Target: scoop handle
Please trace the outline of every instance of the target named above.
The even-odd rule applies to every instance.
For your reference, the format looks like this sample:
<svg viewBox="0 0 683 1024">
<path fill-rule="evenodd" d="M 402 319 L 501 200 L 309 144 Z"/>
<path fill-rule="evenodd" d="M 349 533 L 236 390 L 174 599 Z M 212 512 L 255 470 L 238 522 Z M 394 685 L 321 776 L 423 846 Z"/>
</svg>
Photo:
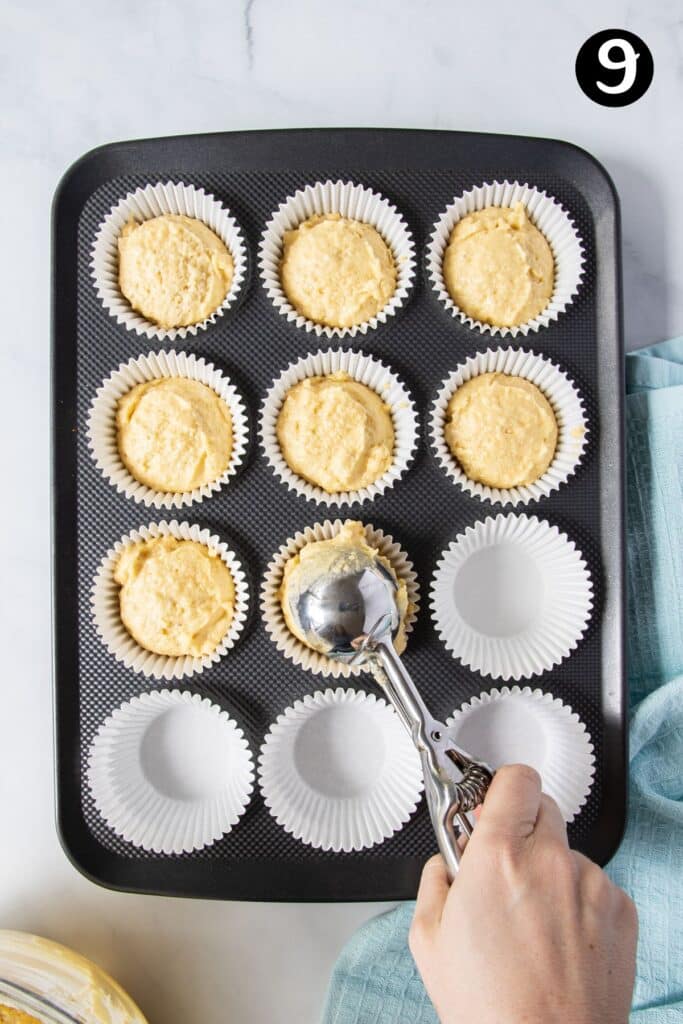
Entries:
<svg viewBox="0 0 683 1024">
<path fill-rule="evenodd" d="M 431 716 L 408 672 L 392 644 L 378 641 L 373 649 L 385 677 L 380 681 L 389 700 L 411 735 L 422 761 L 426 797 L 439 849 L 444 859 L 451 882 L 457 873 L 460 859 L 460 850 L 455 824 L 456 820 L 464 833 L 469 836 L 473 827 L 466 814 L 460 812 L 455 781 L 452 776 L 457 770 L 455 764 L 446 761 L 445 750 L 453 745 L 448 740 L 446 726 Z"/>
</svg>

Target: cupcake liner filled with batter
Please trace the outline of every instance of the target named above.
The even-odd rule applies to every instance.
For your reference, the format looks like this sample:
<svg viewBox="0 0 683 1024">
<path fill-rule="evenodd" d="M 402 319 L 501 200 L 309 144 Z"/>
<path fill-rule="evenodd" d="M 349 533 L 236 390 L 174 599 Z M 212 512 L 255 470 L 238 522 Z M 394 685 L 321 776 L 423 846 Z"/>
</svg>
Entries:
<svg viewBox="0 0 683 1024">
<path fill-rule="evenodd" d="M 175 856 L 204 848 L 231 831 L 246 810 L 254 787 L 254 759 L 242 731 L 223 709 L 197 694 L 176 690 L 157 690 L 134 697 L 115 710 L 98 729 L 88 753 L 87 782 L 96 806 L 107 825 L 126 841 L 144 850 Z"/>
<path fill-rule="evenodd" d="M 128 668 L 154 679 L 174 679 L 189 678 L 216 663 L 234 646 L 246 623 L 249 605 L 249 589 L 246 575 L 239 560 L 226 543 L 199 526 L 173 521 L 148 524 L 130 532 L 107 551 L 99 566 L 92 586 L 91 605 L 96 632 L 111 654 Z M 176 582 L 189 583 L 187 560 L 172 559 L 174 553 L 200 556 L 205 549 L 206 557 L 219 559 L 220 563 L 207 562 L 207 568 L 199 558 L 197 592 L 194 606 L 190 603 L 194 596 L 186 589 L 174 595 L 172 588 Z M 137 583 L 135 556 L 141 555 L 140 578 L 145 566 L 145 558 L 152 552 L 160 559 L 156 566 L 150 562 L 149 585 L 152 589 L 147 596 L 137 588 L 127 592 L 125 574 Z M 168 577 L 166 582 L 158 575 L 164 569 L 166 553 L 168 557 Z M 179 644 L 186 646 L 188 653 L 166 653 Z M 153 543 L 167 538 L 162 543 L 175 549 L 167 553 Z M 187 613 L 187 628 L 181 614 L 174 611 L 174 604 Z M 196 633 L 186 641 L 183 631 L 194 627 Z M 182 549 L 183 542 L 190 542 L 198 548 Z M 210 586 L 216 590 L 215 598 L 205 592 Z M 124 613 L 122 595 L 128 600 Z M 128 629 L 124 622 L 126 614 L 130 620 Z"/>
<path fill-rule="evenodd" d="M 423 789 L 422 769 L 417 751 L 394 710 L 382 699 L 358 690 L 337 688 L 318 692 L 298 700 L 277 718 L 266 736 L 259 757 L 259 781 L 266 806 L 279 825 L 299 841 L 318 849 L 347 853 L 372 847 L 399 831 L 416 809 Z"/>
<path fill-rule="evenodd" d="M 259 267 L 263 284 L 276 309 L 291 322 L 320 337 L 353 337 L 386 322 L 404 303 L 412 286 L 415 268 L 414 243 L 405 221 L 389 201 L 371 190 L 350 182 L 328 181 L 307 186 L 282 202 L 264 229 L 259 250 Z"/>
<path fill-rule="evenodd" d="M 433 451 L 447 475 L 469 493 L 483 500 L 516 506 L 545 497 L 555 491 L 575 473 L 585 450 L 588 430 L 583 402 L 574 384 L 563 371 L 548 359 L 529 351 L 509 347 L 478 353 L 459 365 L 444 381 L 433 404 L 430 417 L 430 434 Z M 495 486 L 502 478 L 474 479 L 454 454 L 448 429 L 451 420 L 452 400 L 463 387 L 478 378 L 509 385 L 523 380 L 538 389 L 547 402 L 547 417 L 555 419 L 556 431 L 553 447 L 543 459 L 543 449 L 548 440 L 540 436 L 543 431 L 543 416 L 529 417 L 522 408 L 518 421 L 514 423 L 509 410 L 501 412 L 494 429 L 492 414 L 484 401 L 481 406 L 482 437 L 468 440 L 477 446 L 480 461 L 484 452 L 498 445 L 499 450 L 490 452 L 502 466 L 502 474 L 514 472 L 515 466 L 505 464 L 508 458 L 513 461 L 522 452 L 526 463 L 534 464 L 533 433 L 537 433 L 538 458 L 545 467 L 537 478 L 528 478 L 512 486 Z"/>
<path fill-rule="evenodd" d="M 398 377 L 378 360 L 359 352 L 331 349 L 306 356 L 288 366 L 273 383 L 262 405 L 260 421 L 260 441 L 268 462 L 278 478 L 297 494 L 320 505 L 331 506 L 350 505 L 370 501 L 394 485 L 406 471 L 415 451 L 418 430 L 416 410 L 408 392 Z M 302 396 L 301 414 L 312 414 L 307 433 L 300 415 L 293 415 L 286 420 L 283 409 L 289 412 L 288 396 L 297 396 L 295 389 L 307 388 L 310 381 L 310 393 Z M 371 410 L 362 408 L 363 395 L 357 384 L 379 396 Z M 289 456 L 299 472 L 288 463 L 286 447 L 282 442 L 289 435 L 296 458 Z M 385 421 L 383 438 L 375 422 L 378 416 Z M 338 489 L 329 491 L 316 483 L 316 479 Z M 361 482 L 362 486 L 348 487 L 349 483 Z M 350 392 L 354 388 L 360 391 L 357 396 Z M 320 388 L 327 388 L 327 394 L 320 393 Z"/>
<path fill-rule="evenodd" d="M 307 527 L 288 539 L 276 552 L 268 565 L 261 588 L 261 611 L 266 631 L 280 652 L 295 664 L 323 677 L 348 678 L 362 672 L 364 668 L 337 661 L 308 645 L 289 628 L 283 608 L 284 588 L 288 574 L 287 565 L 308 545 L 321 541 L 330 541 L 344 532 L 355 531 L 360 525 L 359 543 L 366 545 L 389 567 L 398 582 L 404 606 L 404 613 L 399 643 L 404 646 L 417 616 L 419 597 L 417 577 L 406 554 L 391 536 L 368 524 L 359 524 L 354 520 L 327 521 Z"/>
<path fill-rule="evenodd" d="M 87 429 L 88 445 L 98 469 L 119 492 L 148 507 L 171 509 L 198 503 L 216 493 L 228 484 L 242 463 L 248 445 L 249 433 L 247 412 L 241 397 L 230 380 L 210 363 L 191 354 L 164 350 L 132 359 L 120 365 L 99 387 L 89 412 Z M 153 435 L 150 422 L 141 423 L 139 430 L 144 459 L 151 455 L 155 467 L 166 451 L 167 461 L 177 467 L 181 456 L 195 454 L 195 461 L 205 466 L 209 458 L 219 459 L 217 475 L 212 479 L 189 482 L 182 491 L 159 490 L 134 476 L 134 467 L 127 465 L 122 453 L 119 434 L 121 402 L 146 385 L 156 386 L 157 382 L 181 383 L 190 381 L 190 387 L 197 389 L 200 384 L 216 395 L 227 411 L 224 444 L 226 451 L 210 450 L 211 437 L 206 435 L 210 424 L 202 423 L 203 415 L 193 416 L 192 396 L 174 395 L 168 400 L 175 404 L 166 413 L 161 392 L 154 395 L 161 414 L 158 436 Z M 193 452 L 178 452 L 177 447 L 183 439 L 178 425 L 178 436 L 169 440 L 169 433 L 179 421 L 178 411 L 184 411 L 187 419 L 185 427 Z M 213 404 L 221 412 L 220 406 L 213 400 Z M 183 409 L 175 407 L 179 401 Z"/>
<path fill-rule="evenodd" d="M 575 650 L 589 623 L 593 601 L 593 584 L 584 558 L 573 542 L 555 526 L 532 516 L 511 513 L 481 520 L 458 536 L 440 557 L 430 590 L 430 605 L 435 626 L 444 645 L 464 666 L 496 679 L 517 680 L 538 675 L 557 666 Z"/>
<path fill-rule="evenodd" d="M 245 280 L 247 269 L 247 252 L 240 228 L 228 210 L 212 196 L 192 185 L 170 182 L 147 185 L 128 194 L 110 211 L 98 229 L 92 249 L 91 273 L 97 293 L 105 308 L 118 323 L 150 339 L 161 341 L 188 337 L 212 324 L 235 303 Z M 169 300 L 181 296 L 185 305 L 191 306 L 190 298 L 196 288 L 197 321 L 174 325 L 147 316 L 126 297 L 122 288 L 141 289 L 144 279 L 154 280 L 150 260 L 167 258 L 170 241 L 160 230 L 159 236 L 148 240 L 148 252 L 143 248 L 130 257 L 129 281 L 122 284 L 120 244 L 129 244 L 131 235 L 137 228 L 155 220 L 161 226 L 161 218 L 167 218 L 169 231 L 187 230 L 188 240 L 201 253 L 207 245 L 216 252 L 201 270 L 182 259 L 175 268 L 164 267 L 164 273 L 181 270 L 185 277 L 175 283 L 169 292 Z M 225 257 L 225 287 L 211 271 L 212 261 L 221 258 L 219 247 Z"/>
<path fill-rule="evenodd" d="M 427 250 L 427 269 L 433 288 L 442 304 L 452 315 L 468 326 L 493 335 L 517 337 L 547 326 L 564 312 L 573 300 L 581 282 L 584 260 L 583 246 L 573 222 L 560 204 L 544 192 L 525 184 L 504 181 L 478 186 L 454 199 L 435 224 Z M 498 228 L 505 237 L 502 251 L 496 254 L 493 234 Z M 462 224 L 464 237 L 456 238 L 453 231 Z M 475 252 L 469 250 L 479 240 L 480 249 Z M 486 223 L 474 221 L 477 216 L 487 218 Z M 459 305 L 452 293 L 458 291 Z M 487 313 L 495 308 L 496 316 Z"/>
<path fill-rule="evenodd" d="M 507 764 L 524 763 L 536 769 L 541 777 L 543 790 L 557 802 L 566 822 L 572 822 L 586 801 L 592 787 L 595 770 L 594 746 L 585 725 L 571 708 L 553 695 L 535 688 L 505 687 L 484 692 L 465 703 L 447 720 L 450 735 L 454 742 L 495 769 Z"/>
</svg>

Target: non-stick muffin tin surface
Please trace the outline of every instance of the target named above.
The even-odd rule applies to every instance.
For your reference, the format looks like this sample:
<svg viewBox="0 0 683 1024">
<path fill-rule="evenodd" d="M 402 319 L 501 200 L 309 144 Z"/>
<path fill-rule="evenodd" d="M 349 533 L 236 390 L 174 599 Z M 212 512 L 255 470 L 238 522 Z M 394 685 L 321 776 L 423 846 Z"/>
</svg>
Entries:
<svg viewBox="0 0 683 1024">
<path fill-rule="evenodd" d="M 439 639 L 429 609 L 428 594 L 438 559 L 456 535 L 503 508 L 465 492 L 447 477 L 430 448 L 430 407 L 447 374 L 477 352 L 511 343 L 543 355 L 567 372 L 583 398 L 590 434 L 578 472 L 553 493 L 518 510 L 555 524 L 576 543 L 589 567 L 594 595 L 591 621 L 578 647 L 557 669 L 524 681 L 550 692 L 577 711 L 592 737 L 597 766 L 590 797 L 570 829 L 573 844 L 602 863 L 610 857 L 620 838 L 625 813 L 626 753 L 623 675 L 621 407 L 622 372 L 618 209 L 611 182 L 589 154 L 555 141 L 461 133 L 370 130 L 322 130 L 220 134 L 117 144 L 89 153 L 67 173 L 56 195 L 53 227 L 54 591 L 58 824 L 65 848 L 78 867 L 95 880 L 117 888 L 181 895 L 250 899 L 396 899 L 414 896 L 422 863 L 435 844 L 424 801 L 403 828 L 385 842 L 353 854 L 324 852 L 294 840 L 268 813 L 257 787 L 239 824 L 222 839 L 197 852 L 168 857 L 143 851 L 120 839 L 102 822 L 86 785 L 87 752 L 99 726 L 118 705 L 161 685 L 127 669 L 110 655 L 95 633 L 90 608 L 92 580 L 105 551 L 130 530 L 170 516 L 125 498 L 98 472 L 86 445 L 87 414 L 96 390 L 119 364 L 161 347 L 189 352 L 211 362 L 238 387 L 251 415 L 250 444 L 239 473 L 217 494 L 176 514 L 227 541 L 249 573 L 252 613 L 238 644 L 219 663 L 178 685 L 225 708 L 243 731 L 255 757 L 272 722 L 292 703 L 328 684 L 284 659 L 266 634 L 258 609 L 261 578 L 276 549 L 299 529 L 328 518 L 358 518 L 393 535 L 415 564 L 421 591 L 421 609 L 406 652 L 407 663 L 432 713 L 445 720 L 463 703 L 496 684 L 454 660 Z M 292 492 L 275 476 L 258 444 L 258 413 L 267 390 L 289 363 L 327 346 L 352 348 L 377 357 L 403 380 L 416 404 L 421 431 L 417 452 L 408 472 L 391 488 L 359 508 L 326 509 Z M 318 339 L 277 313 L 258 277 L 257 254 L 262 231 L 279 204 L 301 187 L 328 179 L 358 182 L 385 196 L 405 218 L 415 243 L 418 267 L 413 288 L 396 316 L 353 339 Z M 117 324 L 98 299 L 89 270 L 93 240 L 103 217 L 128 191 L 168 179 L 192 184 L 211 193 L 234 215 L 246 242 L 249 266 L 238 303 L 203 331 L 163 346 Z M 424 258 L 434 222 L 454 197 L 477 184 L 508 179 L 543 188 L 567 209 L 583 242 L 586 259 L 579 294 L 556 322 L 522 339 L 494 338 L 460 323 L 442 307 L 428 280 Z M 370 676 L 345 679 L 342 685 L 373 692 Z"/>
</svg>

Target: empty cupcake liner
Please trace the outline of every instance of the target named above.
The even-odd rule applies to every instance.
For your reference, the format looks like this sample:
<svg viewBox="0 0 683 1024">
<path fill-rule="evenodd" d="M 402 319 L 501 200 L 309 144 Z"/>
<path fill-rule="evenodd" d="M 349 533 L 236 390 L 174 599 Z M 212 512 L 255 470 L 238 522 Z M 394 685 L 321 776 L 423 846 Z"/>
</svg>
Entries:
<svg viewBox="0 0 683 1024">
<path fill-rule="evenodd" d="M 228 483 L 242 462 L 248 445 L 249 431 L 247 412 L 241 397 L 229 379 L 202 358 L 181 352 L 160 350 L 122 363 L 103 383 L 98 389 L 88 414 L 87 433 L 88 446 L 97 467 L 103 475 L 119 492 L 139 503 L 156 508 L 179 508 L 197 503 L 217 492 Z M 123 462 L 119 452 L 116 419 L 119 400 L 135 386 L 144 382 L 163 378 L 184 378 L 202 383 L 208 386 L 223 400 L 230 410 L 232 422 L 233 446 L 230 464 L 220 477 L 189 492 L 158 492 L 135 479 Z"/>
<path fill-rule="evenodd" d="M 259 758 L 259 780 L 266 806 L 279 825 L 300 841 L 316 848 L 338 852 L 351 852 L 374 846 L 400 830 L 416 809 L 423 787 L 421 763 L 411 739 L 392 708 L 382 699 L 360 691 L 339 688 L 321 691 L 297 701 L 280 715 L 267 734 Z"/>
<path fill-rule="evenodd" d="M 519 333 L 525 336 L 531 331 L 536 332 L 558 318 L 572 302 L 581 282 L 585 257 L 582 243 L 572 220 L 562 206 L 545 192 L 525 184 L 505 180 L 476 187 L 453 200 L 435 223 L 427 251 L 427 269 L 433 288 L 446 309 L 464 324 L 487 334 L 516 337 Z M 451 233 L 457 222 L 470 213 L 489 207 L 511 207 L 522 201 L 530 219 L 546 238 L 553 254 L 555 266 L 554 288 L 549 304 L 537 317 L 521 325 L 512 327 L 499 327 L 473 319 L 458 307 L 451 297 L 443 276 L 443 258 Z"/>
<path fill-rule="evenodd" d="M 96 632 L 111 654 L 127 667 L 148 677 L 167 680 L 189 678 L 215 663 L 234 646 L 246 623 L 249 604 L 249 591 L 247 578 L 238 558 L 219 537 L 196 525 L 172 520 L 142 526 L 126 535 L 107 551 L 96 572 L 91 591 L 91 608 Z M 201 657 L 171 657 L 150 652 L 138 644 L 125 627 L 120 617 L 119 586 L 114 579 L 116 564 L 123 549 L 133 543 L 167 535 L 183 540 L 196 541 L 217 552 L 232 574 L 235 588 L 235 611 L 229 629 L 214 651 Z"/>
<path fill-rule="evenodd" d="M 268 392 L 261 408 L 260 441 L 268 462 L 278 478 L 299 495 L 320 505 L 333 506 L 360 504 L 373 499 L 395 484 L 407 469 L 416 448 L 418 428 L 416 410 L 409 393 L 398 377 L 378 360 L 359 352 L 328 349 L 302 358 L 284 370 Z M 282 453 L 277 439 L 277 420 L 286 395 L 293 386 L 306 378 L 326 376 L 338 372 L 345 372 L 352 378 L 374 390 L 391 411 L 395 437 L 392 464 L 384 475 L 366 488 L 331 494 L 301 478 L 291 470 Z"/>
<path fill-rule="evenodd" d="M 89 749 L 87 779 L 96 807 L 108 826 L 125 840 L 148 851 L 171 855 L 195 851 L 214 842 L 233 829 L 245 810 L 254 787 L 254 762 L 243 732 L 224 710 L 199 695 L 175 690 L 161 690 L 143 694 L 123 704 L 101 725 Z"/>
<path fill-rule="evenodd" d="M 266 570 L 261 589 L 261 610 L 266 631 L 283 655 L 295 664 L 317 675 L 335 678 L 348 678 L 367 670 L 366 666 L 354 666 L 329 658 L 325 655 L 306 646 L 292 634 L 286 624 L 278 594 L 286 562 L 308 543 L 330 539 L 338 534 L 348 520 L 327 521 L 307 527 L 287 540 L 276 552 Z M 408 612 L 405 624 L 406 633 L 410 632 L 417 617 L 419 601 L 419 591 L 417 577 L 407 555 L 390 536 L 368 524 L 364 524 L 367 542 L 389 561 L 398 579 L 405 580 L 408 599 Z"/>
<path fill-rule="evenodd" d="M 492 678 L 512 679 L 529 678 L 555 667 L 575 649 L 589 622 L 592 604 L 592 583 L 585 561 L 575 545 L 558 528 L 536 518 L 511 513 L 480 521 L 457 537 L 440 558 L 431 588 L 430 603 L 437 630 L 446 647 L 462 664 Z"/>
<path fill-rule="evenodd" d="M 432 406 L 430 421 L 430 432 L 433 450 L 447 475 L 469 493 L 483 500 L 516 506 L 545 497 L 560 487 L 576 471 L 584 452 L 588 430 L 583 402 L 574 384 L 563 371 L 549 360 L 530 351 L 509 347 L 478 353 L 458 366 L 443 383 Z M 554 458 L 547 470 L 539 479 L 529 484 L 507 489 L 494 488 L 469 479 L 451 452 L 444 435 L 449 402 L 459 387 L 476 376 L 495 372 L 521 377 L 536 385 L 543 393 L 553 408 L 558 427 L 558 440 Z"/>
<path fill-rule="evenodd" d="M 153 184 L 129 193 L 112 208 L 98 229 L 92 249 L 91 272 L 98 296 L 106 309 L 118 323 L 140 335 L 160 341 L 184 338 L 206 328 L 235 303 L 246 276 L 247 268 L 247 251 L 239 225 L 224 206 L 211 195 L 192 185 L 170 182 Z M 132 220 L 142 222 L 166 214 L 184 215 L 200 220 L 220 237 L 231 254 L 234 264 L 233 277 L 229 291 L 220 307 L 202 322 L 185 327 L 164 328 L 148 320 L 134 310 L 120 291 L 118 279 L 118 238 L 123 227 Z"/>
<path fill-rule="evenodd" d="M 461 706 L 447 722 L 452 740 L 469 753 L 495 768 L 514 763 L 523 763 L 535 768 L 540 773 L 544 792 L 556 800 L 566 821 L 572 821 L 585 803 L 591 789 L 595 770 L 593 744 L 584 724 L 576 713 L 559 699 L 538 689 L 514 686 L 484 692 Z"/>
<path fill-rule="evenodd" d="M 259 248 L 259 266 L 262 280 L 267 293 L 277 310 L 291 322 L 320 337 L 353 337 L 386 322 L 403 305 L 412 286 L 415 270 L 414 243 L 406 223 L 393 205 L 387 199 L 367 188 L 347 182 L 329 180 L 309 185 L 286 198 L 266 225 Z M 397 276 L 396 289 L 387 304 L 378 314 L 362 324 L 343 328 L 326 326 L 307 319 L 291 305 L 282 288 L 280 272 L 284 233 L 315 215 L 321 215 L 339 212 L 344 217 L 369 224 L 377 230 L 391 250 L 395 261 Z"/>
</svg>

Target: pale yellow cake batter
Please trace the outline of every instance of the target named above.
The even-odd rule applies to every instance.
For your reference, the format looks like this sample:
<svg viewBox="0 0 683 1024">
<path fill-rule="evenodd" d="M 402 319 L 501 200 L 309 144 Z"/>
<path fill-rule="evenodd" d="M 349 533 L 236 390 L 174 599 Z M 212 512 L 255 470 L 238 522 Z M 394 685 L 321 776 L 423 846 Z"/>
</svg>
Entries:
<svg viewBox="0 0 683 1024">
<path fill-rule="evenodd" d="M 368 486 L 382 476 L 391 465 L 394 445 L 394 433 L 391 412 L 376 392 L 367 386 L 354 380 L 347 373 L 339 372 L 323 377 L 307 378 L 292 387 L 285 397 L 277 420 L 277 437 L 284 458 L 294 473 L 329 493 L 357 490 Z"/>
<path fill-rule="evenodd" d="M 544 474 L 554 457 L 558 435 L 557 423 L 552 407 L 540 389 L 524 378 L 497 373 L 488 373 L 473 378 L 457 389 L 449 402 L 444 434 L 449 448 L 469 478 L 495 488 L 508 488 L 532 483 Z"/>
<path fill-rule="evenodd" d="M 290 631 L 306 646 L 324 651 L 311 636 L 303 632 L 292 609 L 296 608 L 299 596 L 323 575 L 352 572 L 358 560 L 359 553 L 382 563 L 390 572 L 394 579 L 398 579 L 389 561 L 368 543 L 364 526 L 361 522 L 351 521 L 344 524 L 339 533 L 332 539 L 308 543 L 286 563 L 279 595 L 285 621 Z M 405 581 L 397 580 L 398 586 L 396 598 L 400 616 L 400 627 L 394 642 L 397 652 L 402 653 L 406 646 L 405 621 L 409 611 L 408 595 Z"/>
<path fill-rule="evenodd" d="M 522 203 L 517 203 L 513 208 L 491 207 L 469 214 L 456 224 L 451 234 L 443 259 L 443 273 L 446 286 L 454 302 L 465 314 L 476 320 L 496 326 L 517 326 L 533 319 L 545 309 L 553 293 L 554 281 L 554 259 L 548 242 L 528 217 Z"/>
<path fill-rule="evenodd" d="M 167 214 L 140 223 L 130 222 L 122 230 L 118 240 L 119 260 L 119 287 L 133 308 L 147 319 L 165 328 L 174 328 L 199 323 L 211 315 L 223 302 L 231 286 L 234 269 L 232 256 L 220 238 L 201 221 L 183 215 Z"/>
<path fill-rule="evenodd" d="M 0 929 L 0 959 L 3 975 L 50 1004 L 59 1005 L 66 1016 L 58 1015 L 59 1020 L 77 1020 L 85 1024 L 147 1024 L 140 1010 L 118 984 L 100 968 L 77 953 L 55 942 L 27 933 Z M 40 1024 L 57 1019 L 51 1014 L 47 1017 L 34 1018 L 33 1014 L 6 1008 L 0 995 L 0 1024 Z"/>
<path fill-rule="evenodd" d="M 396 287 L 396 269 L 392 253 L 380 234 L 371 225 L 342 217 L 338 213 L 312 217 L 284 235 L 280 272 L 283 289 L 290 303 L 300 314 L 317 323 L 333 327 L 350 327 L 363 323 L 381 311 L 392 297 Z"/>
<path fill-rule="evenodd" d="M 226 403 L 207 385 L 184 378 L 161 378 L 138 384 L 119 400 L 116 419 L 119 452 L 126 467 L 135 479 L 159 492 L 189 492 L 220 477 L 230 465 L 232 454 L 232 416 Z"/>
<path fill-rule="evenodd" d="M 171 536 L 162 536 L 126 546 L 120 555 L 114 577 L 120 588 L 120 608 L 122 621 L 133 638 L 145 649 L 163 655 L 177 657 L 189 655 L 197 658 L 212 653 L 228 631 L 235 612 L 235 588 L 231 572 L 218 554 L 199 542 L 177 539 Z"/>
<path fill-rule="evenodd" d="M 0 1024 L 40 1024 L 37 1018 L 24 1012 L 5 1005 L 0 1005 Z"/>
</svg>

